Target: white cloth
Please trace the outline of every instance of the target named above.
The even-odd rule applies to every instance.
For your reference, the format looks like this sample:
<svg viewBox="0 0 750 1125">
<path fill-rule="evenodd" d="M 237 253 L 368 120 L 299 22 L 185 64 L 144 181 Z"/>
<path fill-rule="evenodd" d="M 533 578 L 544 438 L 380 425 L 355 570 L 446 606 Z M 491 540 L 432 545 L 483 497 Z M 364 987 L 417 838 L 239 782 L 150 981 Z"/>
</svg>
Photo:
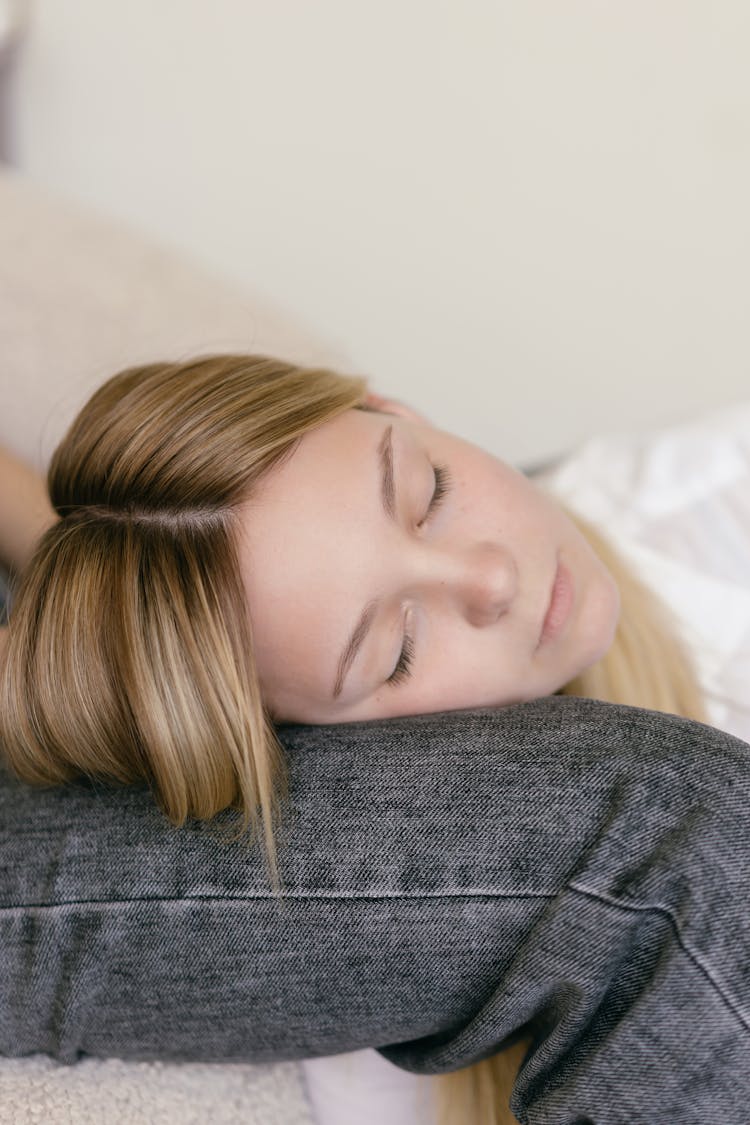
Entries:
<svg viewBox="0 0 750 1125">
<path fill-rule="evenodd" d="M 371 1048 L 307 1060 L 302 1063 L 308 1093 L 318 1125 L 436 1125 L 437 1120 L 433 1086 L 436 1080 L 431 1076 L 412 1074 L 393 1065 Z"/>
<path fill-rule="evenodd" d="M 667 604 L 680 623 L 682 634 L 695 660 L 711 723 L 750 743 L 750 406 L 748 402 L 650 433 L 614 436 L 588 441 L 579 451 L 539 480 L 567 505 L 601 528 L 636 572 Z"/>
<path fill-rule="evenodd" d="M 593 439 L 537 480 L 570 508 L 602 528 L 640 577 L 666 602 L 680 623 L 684 640 L 693 653 L 711 724 L 750 742 L 750 402 L 658 430 Z M 372 1049 L 307 1061 L 302 1065 L 319 1125 L 383 1125 L 435 1125 L 433 1078 L 408 1074 L 389 1064 Z"/>
</svg>

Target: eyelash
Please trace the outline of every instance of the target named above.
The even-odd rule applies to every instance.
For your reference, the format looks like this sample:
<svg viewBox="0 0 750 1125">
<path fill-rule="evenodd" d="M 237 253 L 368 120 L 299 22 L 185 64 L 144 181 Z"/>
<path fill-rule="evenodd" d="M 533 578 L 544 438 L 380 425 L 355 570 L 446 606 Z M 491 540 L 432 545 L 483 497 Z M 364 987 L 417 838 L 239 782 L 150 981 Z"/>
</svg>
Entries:
<svg viewBox="0 0 750 1125">
<path fill-rule="evenodd" d="M 410 676 L 414 653 L 414 643 L 411 637 L 405 633 L 403 640 L 403 646 L 397 663 L 392 673 L 388 678 L 387 682 L 393 685 L 397 685 L 405 681 Z"/>
<path fill-rule="evenodd" d="M 421 528 L 435 512 L 441 504 L 452 485 L 452 480 L 448 469 L 444 466 L 433 464 L 433 470 L 435 482 L 434 489 L 425 515 L 417 526 Z"/>
<path fill-rule="evenodd" d="M 433 513 L 434 514 L 443 502 L 446 493 L 450 492 L 451 484 L 451 475 L 444 465 L 433 465 L 432 470 L 435 477 L 435 485 L 430 501 L 427 505 L 427 510 L 422 518 L 417 524 L 417 528 L 422 528 Z"/>
<path fill-rule="evenodd" d="M 434 490 L 429 503 L 426 514 L 417 526 L 421 528 L 439 507 L 450 489 L 452 483 L 449 471 L 445 466 L 432 465 L 435 481 Z M 392 685 L 397 685 L 406 681 L 410 677 L 414 655 L 414 641 L 408 634 L 404 634 L 402 649 L 397 663 L 387 682 Z"/>
</svg>

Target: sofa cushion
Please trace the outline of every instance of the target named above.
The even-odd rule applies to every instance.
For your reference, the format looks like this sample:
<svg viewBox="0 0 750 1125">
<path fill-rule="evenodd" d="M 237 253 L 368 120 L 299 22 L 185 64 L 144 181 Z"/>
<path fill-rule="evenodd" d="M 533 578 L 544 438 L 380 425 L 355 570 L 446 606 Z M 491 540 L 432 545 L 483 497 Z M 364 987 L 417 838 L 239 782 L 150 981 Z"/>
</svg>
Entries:
<svg viewBox="0 0 750 1125">
<path fill-rule="evenodd" d="M 72 418 L 96 386 L 117 370 L 126 365 L 218 351 L 254 351 L 306 364 L 319 363 L 346 369 L 350 366 L 341 354 L 262 297 L 231 285 L 193 261 L 121 225 L 47 196 L 23 178 L 7 169 L 0 172 L 0 338 L 4 343 L 0 372 L 0 441 L 39 466 L 44 465 Z"/>
</svg>

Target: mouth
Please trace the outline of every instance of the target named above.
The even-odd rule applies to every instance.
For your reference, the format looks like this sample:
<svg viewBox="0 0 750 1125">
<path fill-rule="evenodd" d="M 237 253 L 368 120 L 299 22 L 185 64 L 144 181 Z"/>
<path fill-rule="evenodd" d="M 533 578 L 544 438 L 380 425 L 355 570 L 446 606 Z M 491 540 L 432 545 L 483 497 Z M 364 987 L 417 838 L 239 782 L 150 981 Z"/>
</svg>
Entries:
<svg viewBox="0 0 750 1125">
<path fill-rule="evenodd" d="M 537 648 L 551 640 L 561 632 L 569 617 L 572 609 L 575 597 L 575 588 L 573 578 L 570 572 L 558 557 L 557 568 L 553 579 L 548 607 L 543 621 Z"/>
</svg>

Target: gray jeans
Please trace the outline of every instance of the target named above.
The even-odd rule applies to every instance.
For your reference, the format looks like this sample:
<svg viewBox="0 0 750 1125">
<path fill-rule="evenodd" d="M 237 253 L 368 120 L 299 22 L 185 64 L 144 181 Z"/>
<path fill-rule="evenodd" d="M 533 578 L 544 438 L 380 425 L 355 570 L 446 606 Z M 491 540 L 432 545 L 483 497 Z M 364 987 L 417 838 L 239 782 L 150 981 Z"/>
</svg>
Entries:
<svg viewBox="0 0 750 1125">
<path fill-rule="evenodd" d="M 515 707 L 321 728 L 285 728 L 292 786 L 280 851 L 284 897 L 271 895 L 257 851 L 218 842 L 213 826 L 192 822 L 179 831 L 166 824 L 144 787 L 116 790 L 84 782 L 48 792 L 28 788 L 0 773 L 0 1054 L 16 1056 L 42 1051 L 68 1063 L 86 1055 L 144 1059 L 255 1061 L 302 1058 L 376 1045 L 389 1060 L 408 1070 L 435 1074 L 488 1056 L 523 1033 L 534 1039 L 511 1103 L 520 1120 L 535 1125 L 662 1123 L 748 1125 L 750 1100 L 750 747 L 724 734 L 672 716 L 557 696 Z"/>
</svg>

